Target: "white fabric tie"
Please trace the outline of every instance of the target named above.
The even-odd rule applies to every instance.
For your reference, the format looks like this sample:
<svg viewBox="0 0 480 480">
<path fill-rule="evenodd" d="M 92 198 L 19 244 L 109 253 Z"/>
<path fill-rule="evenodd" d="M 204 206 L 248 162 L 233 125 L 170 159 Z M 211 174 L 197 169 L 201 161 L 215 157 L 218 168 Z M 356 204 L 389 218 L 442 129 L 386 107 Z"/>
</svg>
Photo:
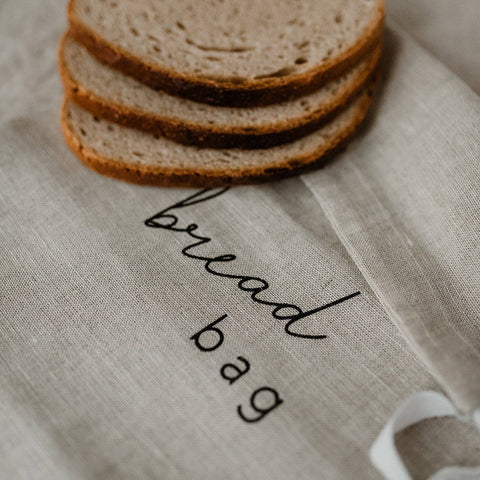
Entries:
<svg viewBox="0 0 480 480">
<path fill-rule="evenodd" d="M 423 420 L 435 417 L 453 416 L 462 421 L 473 422 L 480 431 L 480 409 L 476 410 L 471 417 L 459 413 L 451 401 L 442 394 L 432 391 L 423 391 L 415 394 L 408 398 L 397 410 L 384 427 L 370 449 L 370 458 L 375 467 L 382 473 L 386 480 L 412 480 L 412 477 L 405 466 L 396 448 L 394 434 L 404 429 Z M 464 467 L 455 466 L 444 468 L 432 475 L 428 480 L 480 480 L 480 467 Z"/>
</svg>

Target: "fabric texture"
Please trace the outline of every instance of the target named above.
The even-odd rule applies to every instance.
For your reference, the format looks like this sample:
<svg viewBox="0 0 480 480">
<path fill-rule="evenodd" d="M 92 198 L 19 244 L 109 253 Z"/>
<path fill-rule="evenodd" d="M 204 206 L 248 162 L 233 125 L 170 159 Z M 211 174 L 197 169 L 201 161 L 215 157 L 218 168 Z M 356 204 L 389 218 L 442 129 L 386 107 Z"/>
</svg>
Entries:
<svg viewBox="0 0 480 480">
<path fill-rule="evenodd" d="M 381 478 L 368 460 L 368 448 L 398 404 L 416 390 L 444 391 L 466 412 L 480 405 L 479 270 L 479 99 L 470 89 L 393 25 L 387 31 L 385 79 L 366 127 L 346 151 L 322 171 L 270 184 L 204 192 L 136 186 L 102 177 L 80 165 L 64 144 L 58 123 L 61 89 L 56 68 L 56 45 L 66 24 L 64 0 L 8 1 L 0 4 L 0 99 L 0 279 L 0 478 L 17 479 L 360 479 Z M 415 464 L 418 472 L 433 471 L 444 452 L 408 431 L 402 438 L 407 465 Z M 440 444 L 448 444 L 449 432 L 439 420 L 434 430 Z M 211 239 L 189 249 L 199 238 Z M 474 462 L 467 454 L 461 462 Z"/>
<path fill-rule="evenodd" d="M 477 96 L 437 61 L 418 48 L 407 38 L 390 29 L 387 33 L 385 80 L 370 121 L 357 141 L 342 157 L 340 161 L 307 177 L 307 183 L 315 194 L 343 243 L 384 306 L 417 353 L 442 383 L 461 410 L 470 411 L 480 405 L 480 341 L 478 289 L 480 281 L 478 233 L 480 229 L 480 170 L 479 159 L 480 102 Z"/>
<path fill-rule="evenodd" d="M 480 41 L 480 32 L 477 21 L 480 16 L 480 2 L 476 0 L 463 0 L 459 1 L 445 0 L 387 0 L 387 13 L 389 18 L 394 20 L 424 47 L 434 55 L 467 83 L 480 95 L 480 56 L 478 52 Z"/>
</svg>

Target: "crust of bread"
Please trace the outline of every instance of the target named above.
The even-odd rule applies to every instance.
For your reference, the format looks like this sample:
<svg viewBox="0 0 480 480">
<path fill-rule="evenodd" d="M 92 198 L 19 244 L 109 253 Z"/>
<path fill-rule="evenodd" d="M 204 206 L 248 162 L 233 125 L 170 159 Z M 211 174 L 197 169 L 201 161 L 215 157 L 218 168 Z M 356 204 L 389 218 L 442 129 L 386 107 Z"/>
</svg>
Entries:
<svg viewBox="0 0 480 480">
<path fill-rule="evenodd" d="M 241 83 L 223 82 L 169 70 L 137 58 L 124 49 L 110 43 L 84 24 L 75 12 L 75 0 L 70 0 L 68 6 L 68 18 L 72 36 L 83 45 L 99 60 L 155 89 L 161 89 L 171 94 L 214 105 L 237 107 L 268 105 L 299 97 L 313 92 L 355 65 L 363 57 L 376 47 L 381 40 L 385 15 L 385 4 L 382 0 L 377 15 L 365 35 L 356 42 L 356 44 L 340 55 L 306 72 L 280 77 L 248 80 Z"/>
<path fill-rule="evenodd" d="M 368 81 L 375 70 L 381 56 L 381 45 L 377 46 L 364 70 L 348 87 L 340 97 L 334 98 L 328 103 L 303 116 L 270 123 L 264 126 L 249 128 L 245 126 L 232 127 L 227 125 L 221 126 L 213 126 L 207 123 L 203 124 L 179 120 L 157 113 L 153 113 L 127 107 L 119 103 L 115 103 L 97 95 L 75 80 L 75 75 L 69 69 L 62 54 L 68 34 L 66 31 L 61 40 L 58 53 L 58 62 L 60 74 L 66 94 L 70 99 L 99 118 L 168 138 L 178 143 L 215 148 L 239 148 L 243 149 L 266 148 L 293 141 L 312 132 L 336 116 L 341 110 L 347 106 Z"/>
<path fill-rule="evenodd" d="M 133 183 L 157 186 L 184 187 L 214 187 L 239 184 L 256 184 L 291 176 L 313 170 L 326 164 L 336 152 L 342 151 L 364 119 L 370 106 L 374 92 L 378 83 L 378 74 L 375 79 L 360 95 L 360 102 L 358 110 L 352 121 L 341 129 L 336 136 L 316 151 L 293 159 L 289 159 L 282 163 L 273 164 L 259 168 L 231 169 L 227 168 L 213 172 L 212 171 L 184 168 L 159 167 L 151 168 L 132 168 L 122 161 L 111 158 L 106 158 L 84 145 L 71 129 L 66 114 L 66 106 L 68 100 L 65 96 L 61 114 L 61 121 L 62 131 L 68 146 L 85 165 L 99 173 L 111 177 Z"/>
</svg>

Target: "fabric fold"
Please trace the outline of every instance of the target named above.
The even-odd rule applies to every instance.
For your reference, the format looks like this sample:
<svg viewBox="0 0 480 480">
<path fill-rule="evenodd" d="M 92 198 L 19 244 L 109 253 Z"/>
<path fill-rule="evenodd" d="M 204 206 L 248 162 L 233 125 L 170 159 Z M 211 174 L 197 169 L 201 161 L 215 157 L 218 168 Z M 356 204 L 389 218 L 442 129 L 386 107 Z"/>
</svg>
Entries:
<svg viewBox="0 0 480 480">
<path fill-rule="evenodd" d="M 375 109 L 359 137 L 341 157 L 321 171 L 302 177 L 315 195 L 343 244 L 392 319 L 400 329 L 414 350 L 440 382 L 460 409 L 467 412 L 480 405 L 480 311 L 478 297 L 480 274 L 479 262 L 480 244 L 478 237 L 480 230 L 480 174 L 479 159 L 480 102 L 477 96 L 447 69 L 418 46 L 396 27 L 391 25 L 387 32 L 385 78 Z"/>
</svg>

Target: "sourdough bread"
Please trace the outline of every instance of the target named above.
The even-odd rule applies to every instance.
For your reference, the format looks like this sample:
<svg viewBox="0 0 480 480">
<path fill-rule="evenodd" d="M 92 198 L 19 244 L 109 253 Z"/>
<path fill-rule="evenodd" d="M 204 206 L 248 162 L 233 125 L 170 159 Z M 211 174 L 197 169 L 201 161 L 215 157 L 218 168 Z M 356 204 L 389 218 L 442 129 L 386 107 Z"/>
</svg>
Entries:
<svg viewBox="0 0 480 480">
<path fill-rule="evenodd" d="M 208 1 L 188 0 L 165 0 L 157 3 L 145 0 L 70 0 L 68 13 L 72 34 L 102 61 L 152 87 L 198 101 L 220 105 L 245 106 L 275 103 L 312 92 L 357 63 L 360 58 L 377 44 L 381 34 L 385 9 L 383 0 L 212 0 Z"/>
<path fill-rule="evenodd" d="M 183 144 L 220 148 L 264 148 L 288 142 L 312 132 L 334 115 L 347 104 L 365 83 L 374 70 L 380 56 L 380 46 L 351 70 L 312 94 L 293 100 L 269 106 L 244 108 L 218 107 L 200 103 L 154 90 L 123 74 L 99 62 L 67 33 L 62 39 L 59 52 L 59 64 L 61 76 L 68 96 L 78 104 L 101 118 L 166 137 Z"/>
<path fill-rule="evenodd" d="M 330 154 L 339 149 L 354 132 L 365 116 L 371 101 L 372 92 L 374 87 L 370 84 L 351 105 L 344 110 L 332 121 L 313 133 L 294 142 L 264 150 L 215 149 L 181 145 L 161 137 L 131 129 L 99 119 L 69 100 L 65 101 L 62 111 L 62 126 L 65 138 L 70 147 L 84 163 L 100 173 L 132 182 L 156 185 L 189 186 L 199 186 L 203 187 L 244 183 L 255 183 L 301 172 L 323 163 Z"/>
</svg>

